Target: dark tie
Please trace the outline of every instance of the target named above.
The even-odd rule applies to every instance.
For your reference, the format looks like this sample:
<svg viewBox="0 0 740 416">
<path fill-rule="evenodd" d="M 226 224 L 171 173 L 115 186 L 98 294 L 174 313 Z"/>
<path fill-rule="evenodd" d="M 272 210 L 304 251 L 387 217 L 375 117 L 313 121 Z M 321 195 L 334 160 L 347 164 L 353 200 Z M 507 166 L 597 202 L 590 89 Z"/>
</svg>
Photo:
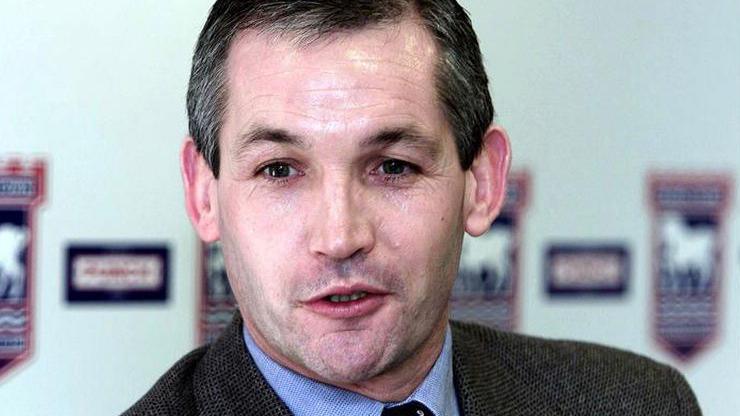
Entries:
<svg viewBox="0 0 740 416">
<path fill-rule="evenodd" d="M 385 408 L 381 414 L 381 416 L 434 416 L 432 412 L 425 406 L 421 403 L 417 401 L 413 401 L 402 405 Z"/>
</svg>

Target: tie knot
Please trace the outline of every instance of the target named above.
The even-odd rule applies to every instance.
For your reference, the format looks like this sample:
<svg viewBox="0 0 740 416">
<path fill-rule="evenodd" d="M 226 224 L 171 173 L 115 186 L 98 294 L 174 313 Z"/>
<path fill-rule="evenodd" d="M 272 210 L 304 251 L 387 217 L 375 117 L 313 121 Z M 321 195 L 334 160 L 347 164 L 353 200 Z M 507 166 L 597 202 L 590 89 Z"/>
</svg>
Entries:
<svg viewBox="0 0 740 416">
<path fill-rule="evenodd" d="M 382 411 L 381 416 L 434 416 L 432 412 L 425 406 L 421 403 L 417 401 L 413 401 L 402 405 L 384 408 L 383 413 Z"/>
</svg>

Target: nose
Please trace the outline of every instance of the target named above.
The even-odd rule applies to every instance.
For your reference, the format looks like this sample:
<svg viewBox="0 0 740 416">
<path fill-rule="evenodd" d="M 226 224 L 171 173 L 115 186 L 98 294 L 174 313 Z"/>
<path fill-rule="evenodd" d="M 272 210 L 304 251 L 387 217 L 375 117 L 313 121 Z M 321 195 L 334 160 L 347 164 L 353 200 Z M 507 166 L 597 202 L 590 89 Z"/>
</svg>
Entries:
<svg viewBox="0 0 740 416">
<path fill-rule="evenodd" d="M 363 193 L 357 186 L 352 186 L 351 180 L 326 180 L 323 184 L 319 199 L 316 203 L 313 219 L 313 228 L 309 243 L 311 252 L 315 255 L 333 260 L 342 260 L 350 258 L 358 254 L 365 254 L 371 251 L 375 244 L 375 228 L 371 217 L 369 201 L 364 198 Z"/>
</svg>

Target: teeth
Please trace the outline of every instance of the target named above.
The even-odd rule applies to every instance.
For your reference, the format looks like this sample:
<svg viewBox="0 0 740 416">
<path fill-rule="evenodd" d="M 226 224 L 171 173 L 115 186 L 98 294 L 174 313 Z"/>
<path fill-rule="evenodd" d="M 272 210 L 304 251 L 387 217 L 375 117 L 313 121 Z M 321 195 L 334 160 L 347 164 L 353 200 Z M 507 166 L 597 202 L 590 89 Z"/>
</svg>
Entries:
<svg viewBox="0 0 740 416">
<path fill-rule="evenodd" d="M 358 300 L 367 296 L 367 292 L 357 292 L 350 295 L 333 295 L 329 297 L 330 302 L 339 303 L 353 301 Z"/>
</svg>

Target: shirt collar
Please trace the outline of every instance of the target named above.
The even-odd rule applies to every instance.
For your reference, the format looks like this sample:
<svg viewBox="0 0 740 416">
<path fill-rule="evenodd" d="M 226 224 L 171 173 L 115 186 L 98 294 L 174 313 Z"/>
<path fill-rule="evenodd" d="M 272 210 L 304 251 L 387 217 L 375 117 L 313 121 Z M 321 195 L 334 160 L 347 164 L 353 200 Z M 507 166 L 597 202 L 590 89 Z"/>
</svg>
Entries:
<svg viewBox="0 0 740 416">
<path fill-rule="evenodd" d="M 431 370 L 419 386 L 406 400 L 396 403 L 383 403 L 356 393 L 310 379 L 282 366 L 273 360 L 258 347 L 245 327 L 243 331 L 244 340 L 248 351 L 266 380 L 295 416 L 303 416 L 327 414 L 350 414 L 354 416 L 379 416 L 384 406 L 402 404 L 415 400 L 424 404 L 437 416 L 458 414 L 453 380 L 452 363 L 452 341 L 451 332 L 448 325 L 442 350 Z"/>
</svg>

